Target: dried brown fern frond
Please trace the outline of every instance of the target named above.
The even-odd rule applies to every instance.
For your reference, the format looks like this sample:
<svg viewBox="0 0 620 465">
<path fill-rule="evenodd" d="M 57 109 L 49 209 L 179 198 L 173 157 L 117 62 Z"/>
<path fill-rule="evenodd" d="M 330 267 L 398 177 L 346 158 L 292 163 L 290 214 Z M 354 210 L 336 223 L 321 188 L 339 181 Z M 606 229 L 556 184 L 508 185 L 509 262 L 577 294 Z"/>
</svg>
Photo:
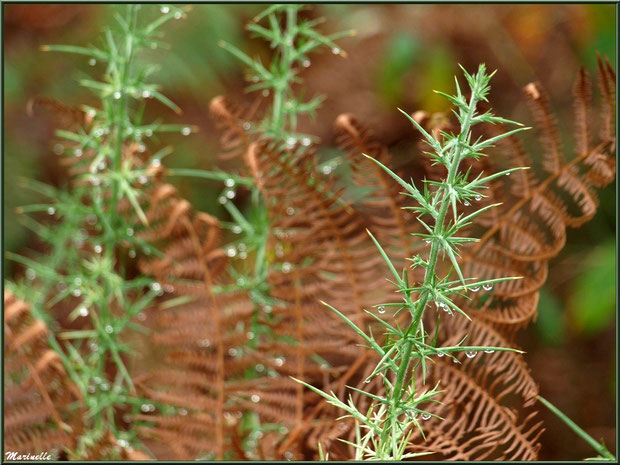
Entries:
<svg viewBox="0 0 620 465">
<path fill-rule="evenodd" d="M 251 142 L 259 137 L 260 133 L 256 131 L 256 126 L 260 120 L 260 110 L 261 100 L 257 100 L 250 106 L 237 105 L 231 102 L 223 96 L 218 96 L 211 100 L 209 109 L 212 117 L 215 119 L 216 126 L 221 132 L 220 143 L 225 152 L 219 156 L 223 159 L 227 160 L 239 157 L 245 154 Z"/>
<path fill-rule="evenodd" d="M 405 197 L 401 195 L 399 186 L 375 163 L 363 155 L 368 155 L 387 166 L 392 166 L 391 157 L 386 147 L 374 139 L 372 132 L 355 119 L 352 114 L 343 114 L 338 117 L 335 124 L 336 141 L 340 149 L 344 150 L 353 171 L 353 181 L 359 186 L 373 189 L 372 193 L 363 198 L 362 207 L 368 216 L 369 228 L 387 250 L 396 247 L 408 257 L 413 256 L 417 251 L 411 233 L 413 228 L 417 228 L 417 222 L 412 221 L 410 212 L 402 208 L 406 205 Z"/>
<path fill-rule="evenodd" d="M 4 296 L 4 430 L 5 450 L 34 455 L 42 452 L 61 451 L 63 447 L 72 448 L 80 426 L 79 419 L 70 404 L 81 401 L 79 391 L 73 384 L 65 371 L 58 354 L 49 348 L 47 341 L 48 329 L 45 323 L 34 316 L 26 303 L 18 299 L 9 291 L 5 291 Z"/>
</svg>

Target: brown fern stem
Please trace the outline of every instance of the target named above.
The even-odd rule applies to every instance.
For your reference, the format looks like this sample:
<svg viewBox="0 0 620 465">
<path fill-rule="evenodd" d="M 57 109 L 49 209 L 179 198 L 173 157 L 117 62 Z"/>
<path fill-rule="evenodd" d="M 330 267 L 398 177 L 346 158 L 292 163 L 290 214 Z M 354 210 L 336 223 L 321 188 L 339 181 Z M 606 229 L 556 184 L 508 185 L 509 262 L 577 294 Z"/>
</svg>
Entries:
<svg viewBox="0 0 620 465">
<path fill-rule="evenodd" d="M 215 417 L 216 431 L 216 460 L 222 460 L 224 455 L 224 435 L 222 422 L 224 411 L 225 392 L 224 347 L 222 336 L 223 329 L 221 324 L 217 300 L 213 291 L 213 282 L 200 242 L 198 235 L 189 219 L 184 215 L 182 221 L 186 229 L 190 235 L 197 257 L 201 257 L 200 266 L 203 272 L 204 282 L 210 298 L 212 307 L 212 312 L 216 329 L 215 333 L 217 350 L 217 364 L 216 368 L 217 390 L 216 419 Z"/>
</svg>

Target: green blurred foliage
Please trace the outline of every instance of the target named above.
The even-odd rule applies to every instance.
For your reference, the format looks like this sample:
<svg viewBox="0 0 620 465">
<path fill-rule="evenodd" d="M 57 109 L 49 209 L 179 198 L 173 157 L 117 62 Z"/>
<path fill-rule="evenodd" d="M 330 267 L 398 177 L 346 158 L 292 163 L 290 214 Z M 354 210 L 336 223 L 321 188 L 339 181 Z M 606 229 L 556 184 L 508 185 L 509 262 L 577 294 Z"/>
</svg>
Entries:
<svg viewBox="0 0 620 465">
<path fill-rule="evenodd" d="M 562 306 L 558 299 L 547 287 L 543 287 L 540 292 L 538 306 L 538 316 L 535 325 L 536 332 L 541 341 L 547 345 L 551 345 L 558 346 L 564 344 L 566 337 L 566 331 L 564 313 Z"/>
<path fill-rule="evenodd" d="M 419 39 L 413 33 L 399 33 L 390 39 L 385 52 L 382 62 L 379 63 L 378 89 L 387 105 L 391 107 L 398 106 L 404 99 L 406 90 L 403 78 L 416 64 L 421 54 Z"/>
<path fill-rule="evenodd" d="M 606 241 L 589 252 L 584 259 L 582 267 L 575 280 L 568 299 L 568 313 L 570 317 L 572 326 L 580 333 L 590 336 L 594 335 L 604 330 L 614 323 L 615 317 L 615 286 L 610 286 L 610 277 L 614 277 L 616 272 L 616 241 Z"/>
</svg>

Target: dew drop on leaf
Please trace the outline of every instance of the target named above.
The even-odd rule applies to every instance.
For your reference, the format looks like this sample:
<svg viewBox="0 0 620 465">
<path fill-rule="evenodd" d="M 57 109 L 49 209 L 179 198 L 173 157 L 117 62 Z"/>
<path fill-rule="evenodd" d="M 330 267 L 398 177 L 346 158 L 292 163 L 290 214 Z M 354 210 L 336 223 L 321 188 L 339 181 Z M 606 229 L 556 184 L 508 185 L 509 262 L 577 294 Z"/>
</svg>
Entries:
<svg viewBox="0 0 620 465">
<path fill-rule="evenodd" d="M 488 291 L 492 289 L 493 287 L 494 286 L 490 283 L 482 285 L 483 289 Z"/>
<path fill-rule="evenodd" d="M 468 358 L 474 358 L 477 354 L 477 352 L 475 351 L 470 351 L 472 350 L 466 352 L 467 359 Z"/>
</svg>

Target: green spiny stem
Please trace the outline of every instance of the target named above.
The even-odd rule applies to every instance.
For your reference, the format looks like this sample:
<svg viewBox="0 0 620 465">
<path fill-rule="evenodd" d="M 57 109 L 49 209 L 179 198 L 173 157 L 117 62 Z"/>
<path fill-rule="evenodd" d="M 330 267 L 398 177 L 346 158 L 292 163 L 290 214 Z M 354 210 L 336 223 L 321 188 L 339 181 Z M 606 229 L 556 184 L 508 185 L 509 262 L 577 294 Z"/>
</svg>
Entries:
<svg viewBox="0 0 620 465">
<path fill-rule="evenodd" d="M 551 411 L 579 436 L 587 442 L 600 456 L 610 460 L 616 460 L 615 456 L 602 444 L 598 442 L 594 439 L 566 415 L 546 399 L 539 395 L 537 397 L 538 401 L 548 408 Z"/>
</svg>

